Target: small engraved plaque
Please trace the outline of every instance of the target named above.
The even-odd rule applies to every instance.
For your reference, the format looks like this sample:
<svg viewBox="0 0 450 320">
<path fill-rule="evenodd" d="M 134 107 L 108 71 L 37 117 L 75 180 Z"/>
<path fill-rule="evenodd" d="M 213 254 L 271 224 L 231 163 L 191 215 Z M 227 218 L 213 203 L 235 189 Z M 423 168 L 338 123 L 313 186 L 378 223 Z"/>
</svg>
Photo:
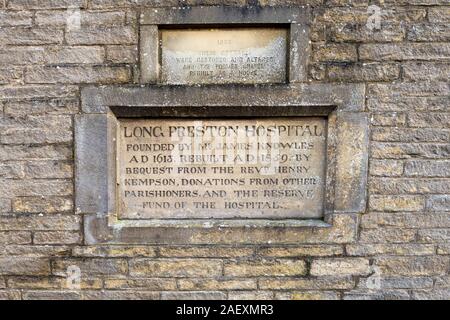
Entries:
<svg viewBox="0 0 450 320">
<path fill-rule="evenodd" d="M 161 83 L 178 85 L 242 83 L 246 84 L 257 83 L 286 83 L 287 71 L 287 46 L 288 30 L 284 28 L 220 28 L 213 29 L 162 30 L 160 33 L 161 41 Z"/>
<path fill-rule="evenodd" d="M 224 219 L 241 218 L 262 219 L 319 218 L 323 216 L 325 180 L 327 119 L 318 117 L 291 117 L 285 118 L 223 119 L 119 119 L 118 144 L 118 203 L 120 219 Z"/>
</svg>

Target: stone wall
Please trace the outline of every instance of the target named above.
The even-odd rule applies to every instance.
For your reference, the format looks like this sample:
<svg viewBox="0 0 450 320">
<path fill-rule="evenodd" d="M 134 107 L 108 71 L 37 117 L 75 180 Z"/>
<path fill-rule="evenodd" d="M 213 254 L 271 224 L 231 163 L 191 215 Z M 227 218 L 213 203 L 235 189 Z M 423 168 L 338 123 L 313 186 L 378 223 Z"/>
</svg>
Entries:
<svg viewBox="0 0 450 320">
<path fill-rule="evenodd" d="M 0 299 L 180 299 L 185 298 L 196 299 L 450 299 L 450 93 L 448 79 L 450 75 L 450 8 L 448 0 L 386 0 L 379 2 L 364 0 L 187 0 L 0 0 Z M 255 245 L 229 241 L 230 245 L 214 245 L 214 239 L 225 238 L 226 234 L 213 234 L 211 244 L 180 246 L 108 245 L 86 246 L 81 216 L 74 207 L 74 116 L 81 112 L 80 91 L 86 85 L 131 84 L 138 82 L 138 16 L 144 7 L 215 5 L 243 6 L 248 4 L 266 6 L 309 5 L 314 16 L 311 28 L 311 52 L 308 83 L 357 83 L 366 86 L 366 111 L 370 113 L 368 204 L 366 211 L 352 219 L 343 217 L 334 221 L 334 228 L 342 230 L 343 238 L 329 238 L 327 232 L 311 231 L 311 238 L 301 238 L 298 245 L 270 245 L 270 237 L 278 237 L 277 233 L 251 232 Z M 381 29 L 371 31 L 366 27 L 369 4 L 377 4 L 382 8 Z M 82 271 L 82 291 L 67 288 L 67 269 L 77 265 Z M 67 25 L 68 8 L 75 5 L 81 7 L 81 27 Z M 358 234 L 349 234 L 345 231 L 357 222 Z"/>
</svg>

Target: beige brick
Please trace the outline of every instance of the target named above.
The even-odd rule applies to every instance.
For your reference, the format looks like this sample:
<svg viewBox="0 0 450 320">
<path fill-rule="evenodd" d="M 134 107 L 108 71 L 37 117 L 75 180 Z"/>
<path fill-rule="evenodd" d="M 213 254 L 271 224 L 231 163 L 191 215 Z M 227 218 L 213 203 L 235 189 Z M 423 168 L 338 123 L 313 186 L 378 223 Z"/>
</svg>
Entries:
<svg viewBox="0 0 450 320">
<path fill-rule="evenodd" d="M 307 246 L 285 247 L 278 247 L 262 248 L 257 251 L 257 255 L 265 256 L 270 257 L 290 257 L 313 256 L 334 256 L 343 254 L 343 247 L 339 246 L 328 245 L 318 246 L 311 245 Z"/>
<path fill-rule="evenodd" d="M 147 290 L 151 291 L 170 290 L 177 290 L 177 285 L 175 279 L 159 278 L 141 278 L 139 279 L 105 279 L 105 289 L 120 290 L 128 289 L 139 290 Z"/>
<path fill-rule="evenodd" d="M 230 291 L 228 294 L 228 299 L 231 300 L 271 300 L 275 297 L 274 296 L 273 292 L 267 291 Z"/>
<path fill-rule="evenodd" d="M 129 257 L 134 257 L 132 258 L 141 257 L 156 257 L 156 248 L 149 246 L 107 246 L 101 245 L 103 246 L 77 247 L 73 248 L 73 255 L 76 257 L 108 257 L 112 258 Z"/>
<path fill-rule="evenodd" d="M 33 238 L 33 243 L 36 244 L 79 244 L 81 241 L 81 236 L 78 232 L 64 231 L 47 231 L 43 232 L 35 232 Z"/>
<path fill-rule="evenodd" d="M 259 280 L 259 288 L 265 290 L 328 290 L 332 289 L 341 290 L 350 289 L 355 286 L 355 281 L 352 277 L 348 276 L 338 276 L 334 277 L 324 276 L 314 278 L 263 278 Z"/>
<path fill-rule="evenodd" d="M 414 244 L 356 244 L 352 245 L 348 245 L 346 248 L 348 255 L 355 256 L 362 256 L 385 255 L 394 255 L 411 256 L 432 255 L 435 253 L 435 249 L 434 245 Z"/>
<path fill-rule="evenodd" d="M 29 232 L 17 231 L 11 231 L 9 232 L 0 232 L 0 244 L 3 245 L 8 245 L 31 244 L 31 233 Z"/>
<path fill-rule="evenodd" d="M 287 293 L 283 292 L 279 292 L 275 293 L 275 299 L 282 300 L 340 300 L 340 295 L 338 292 L 326 291 L 294 291 L 296 292 L 291 292 Z"/>
<path fill-rule="evenodd" d="M 253 290 L 257 289 L 257 283 L 255 279 L 229 279 L 225 278 L 217 279 L 206 279 L 199 278 L 195 279 L 178 279 L 178 286 L 180 290 L 237 290 Z"/>
<path fill-rule="evenodd" d="M 383 275 L 409 276 L 444 275 L 447 273 L 449 265 L 449 257 L 427 256 L 421 257 L 390 257 L 376 258 L 375 265 L 379 267 Z"/>
<path fill-rule="evenodd" d="M 68 212 L 73 210 L 73 201 L 71 198 L 63 197 L 21 197 L 13 200 L 13 212 L 22 213 L 57 213 Z"/>
<path fill-rule="evenodd" d="M 50 272 L 50 263 L 48 259 L 35 258 L 13 257 L 0 257 L 0 275 L 48 275 Z"/>
<path fill-rule="evenodd" d="M 401 176 L 403 173 L 404 168 L 404 164 L 402 161 L 394 160 L 373 160 L 371 161 L 370 170 L 370 174 L 374 176 L 385 176 L 390 177 Z"/>
<path fill-rule="evenodd" d="M 130 275 L 134 277 L 195 277 L 204 276 L 213 277 L 222 275 L 222 262 L 219 260 L 195 259 L 134 259 L 130 261 Z"/>
<path fill-rule="evenodd" d="M 370 272 L 369 260 L 362 258 L 337 258 L 335 259 L 325 259 L 313 260 L 310 273 L 314 276 L 334 276 L 357 275 L 368 275 Z"/>
<path fill-rule="evenodd" d="M 210 258 L 208 257 L 216 258 L 225 257 L 223 258 L 232 257 L 241 257 L 252 256 L 254 253 L 254 249 L 250 248 L 226 247 L 196 247 L 190 246 L 188 247 L 163 247 L 159 248 L 159 254 L 163 257 L 199 257 Z"/>
<path fill-rule="evenodd" d="M 240 276 L 244 277 L 249 276 L 251 277 L 256 276 L 298 276 L 305 275 L 307 271 L 306 264 L 303 260 L 280 260 L 243 261 L 235 262 L 227 262 L 224 267 L 224 274 L 227 276 Z"/>
<path fill-rule="evenodd" d="M 83 276 L 100 275 L 111 275 L 118 274 L 123 275 L 127 274 L 128 270 L 128 265 L 126 260 L 122 259 L 63 259 L 65 260 L 58 259 L 53 262 L 52 267 L 52 274 L 60 276 L 67 276 L 67 271 L 68 267 L 73 266 L 80 268 Z"/>
<path fill-rule="evenodd" d="M 404 195 L 400 196 L 388 196 L 374 195 L 370 197 L 369 204 L 370 209 L 376 211 L 420 211 L 424 209 L 425 202 L 423 197 L 419 196 L 408 196 Z"/>
</svg>

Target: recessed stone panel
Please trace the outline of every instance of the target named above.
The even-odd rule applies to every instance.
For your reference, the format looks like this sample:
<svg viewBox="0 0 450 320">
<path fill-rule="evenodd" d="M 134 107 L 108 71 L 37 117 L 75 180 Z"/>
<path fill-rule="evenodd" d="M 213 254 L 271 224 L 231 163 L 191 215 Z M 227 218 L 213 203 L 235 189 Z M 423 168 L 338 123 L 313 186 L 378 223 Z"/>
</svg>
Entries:
<svg viewBox="0 0 450 320">
<path fill-rule="evenodd" d="M 223 219 L 236 218 L 247 219 L 321 218 L 324 213 L 324 204 L 327 126 L 327 118 L 315 117 L 292 117 L 286 118 L 220 119 L 119 119 L 118 142 L 118 219 Z"/>
<path fill-rule="evenodd" d="M 288 28 L 233 28 L 160 30 L 161 58 L 161 82 L 174 85 L 193 84 L 264 83 L 285 83 L 287 78 Z"/>
</svg>

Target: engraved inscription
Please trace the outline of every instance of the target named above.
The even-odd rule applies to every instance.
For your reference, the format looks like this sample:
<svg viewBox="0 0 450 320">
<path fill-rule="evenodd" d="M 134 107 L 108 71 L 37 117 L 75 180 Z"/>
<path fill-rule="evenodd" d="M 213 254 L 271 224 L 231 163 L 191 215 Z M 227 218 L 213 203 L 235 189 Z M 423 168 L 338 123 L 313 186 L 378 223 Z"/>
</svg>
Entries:
<svg viewBox="0 0 450 320">
<path fill-rule="evenodd" d="M 286 81 L 287 47 L 287 29 L 281 28 L 223 28 L 215 29 L 161 30 L 161 82 L 171 84 L 202 84 L 215 83 L 219 84 L 232 83 L 282 83 Z"/>
<path fill-rule="evenodd" d="M 220 219 L 241 218 L 264 219 L 305 218 L 318 218 L 323 216 L 323 206 L 325 178 L 327 119 L 318 117 L 288 117 L 290 118 L 225 119 L 120 119 L 117 142 L 118 146 L 118 201 L 120 219 L 198 219 L 213 218 Z"/>
</svg>

